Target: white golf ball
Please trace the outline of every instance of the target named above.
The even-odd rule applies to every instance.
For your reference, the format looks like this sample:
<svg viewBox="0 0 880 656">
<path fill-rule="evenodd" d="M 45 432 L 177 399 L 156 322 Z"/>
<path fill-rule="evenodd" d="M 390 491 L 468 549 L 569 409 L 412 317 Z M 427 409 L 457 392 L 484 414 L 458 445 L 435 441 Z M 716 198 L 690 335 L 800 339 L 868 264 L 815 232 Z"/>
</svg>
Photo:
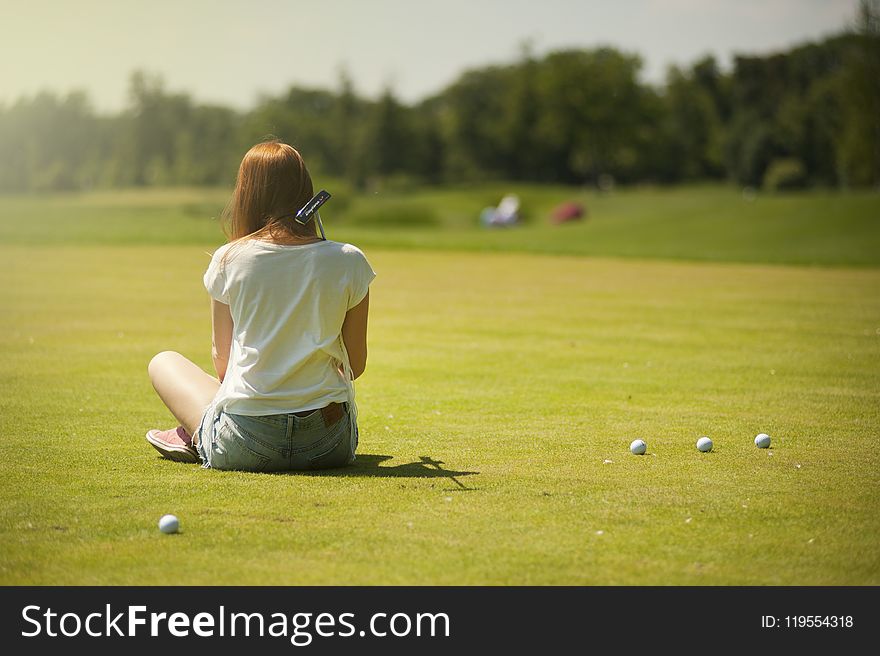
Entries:
<svg viewBox="0 0 880 656">
<path fill-rule="evenodd" d="M 705 436 L 698 439 L 696 443 L 697 449 L 702 452 L 708 452 L 712 450 L 713 446 L 712 440 L 708 437 Z"/>
<path fill-rule="evenodd" d="M 757 435 L 754 441 L 756 446 L 759 448 L 769 448 L 771 441 L 770 435 L 763 433 Z"/>
<path fill-rule="evenodd" d="M 645 441 L 641 439 L 635 439 L 630 445 L 630 451 L 635 455 L 642 455 L 646 453 L 647 446 Z"/>
<path fill-rule="evenodd" d="M 174 514 L 166 514 L 159 519 L 158 526 L 161 532 L 168 534 L 178 533 L 179 528 L 179 520 Z"/>
</svg>

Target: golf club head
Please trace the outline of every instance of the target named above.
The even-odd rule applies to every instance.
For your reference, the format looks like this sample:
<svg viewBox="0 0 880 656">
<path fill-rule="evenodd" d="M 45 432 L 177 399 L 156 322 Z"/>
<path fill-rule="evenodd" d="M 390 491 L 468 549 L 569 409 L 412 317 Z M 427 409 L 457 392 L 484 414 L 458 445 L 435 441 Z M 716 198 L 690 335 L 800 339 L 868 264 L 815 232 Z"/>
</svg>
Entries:
<svg viewBox="0 0 880 656">
<path fill-rule="evenodd" d="M 322 239 L 326 240 L 324 228 L 318 210 L 325 202 L 331 198 L 331 194 L 325 190 L 321 190 L 311 199 L 307 202 L 305 206 L 298 211 L 294 218 L 299 224 L 304 225 L 314 217 L 318 226 Z"/>
<path fill-rule="evenodd" d="M 331 195 L 325 190 L 321 190 L 300 209 L 295 216 L 295 220 L 302 225 L 305 225 L 325 202 L 331 198 Z"/>
</svg>

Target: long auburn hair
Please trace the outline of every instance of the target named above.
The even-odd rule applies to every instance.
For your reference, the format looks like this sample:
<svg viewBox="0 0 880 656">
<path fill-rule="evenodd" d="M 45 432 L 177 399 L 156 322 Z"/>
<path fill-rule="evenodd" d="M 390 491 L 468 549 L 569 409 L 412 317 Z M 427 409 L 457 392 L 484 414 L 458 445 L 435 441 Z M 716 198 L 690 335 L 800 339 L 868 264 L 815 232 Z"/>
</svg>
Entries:
<svg viewBox="0 0 880 656">
<path fill-rule="evenodd" d="M 230 242 L 246 239 L 267 239 L 274 242 L 293 242 L 297 239 L 305 239 L 317 237 L 313 220 L 304 226 L 294 221 L 293 217 L 314 195 L 312 179 L 299 151 L 275 138 L 256 144 L 246 153 L 240 165 L 234 192 L 222 215 L 223 230 Z"/>
</svg>

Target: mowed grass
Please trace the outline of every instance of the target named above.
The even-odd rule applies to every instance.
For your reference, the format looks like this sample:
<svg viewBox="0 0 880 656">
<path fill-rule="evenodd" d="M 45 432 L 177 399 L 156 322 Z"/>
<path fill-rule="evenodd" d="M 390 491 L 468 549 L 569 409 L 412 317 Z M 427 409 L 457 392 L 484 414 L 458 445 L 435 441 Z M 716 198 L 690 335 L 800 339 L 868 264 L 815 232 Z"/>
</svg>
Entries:
<svg viewBox="0 0 880 656">
<path fill-rule="evenodd" d="M 836 192 L 824 191 L 748 196 L 729 186 L 625 189 L 608 194 L 578 188 L 508 184 L 351 194 L 343 184 L 317 179 L 316 185 L 328 188 L 335 196 L 321 211 L 331 237 L 370 248 L 513 252 L 811 265 L 880 266 L 880 193 L 868 191 Z M 219 232 L 217 220 L 229 195 L 229 189 L 171 189 L 67 194 L 45 197 L 18 196 L 0 198 L 0 243 L 13 244 L 201 245 L 215 243 Z M 481 209 L 496 204 L 505 193 L 517 193 L 522 201 L 523 224 L 513 229 L 485 230 L 477 224 Z M 584 221 L 555 227 L 548 221 L 553 209 L 564 201 L 581 202 L 588 215 Z"/>
<path fill-rule="evenodd" d="M 646 262 L 523 255 L 369 251 L 379 276 L 373 286 L 370 366 L 358 385 L 362 435 L 358 465 L 331 473 L 268 475 L 211 471 L 161 460 L 142 438 L 147 429 L 172 423 L 145 378 L 146 361 L 160 349 L 177 349 L 208 367 L 209 323 L 200 277 L 208 258 L 200 247 L 3 247 L 0 328 L 0 490 L 0 584 L 878 584 L 880 376 L 880 274 L 876 271 Z M 181 517 L 182 534 L 164 537 L 156 528 L 158 517 L 169 511 Z M 648 456 L 631 456 L 626 447 L 635 436 L 648 440 Z M 757 450 L 751 441 L 760 430 L 773 435 L 773 449 Z M 715 451 L 701 455 L 693 443 L 702 434 L 713 436 Z"/>
<path fill-rule="evenodd" d="M 861 268 L 778 266 L 803 256 L 790 227 L 754 246 L 770 265 L 576 257 L 518 252 L 529 234 L 582 255 L 602 243 L 590 222 L 567 233 L 537 223 L 518 231 L 487 233 L 455 224 L 459 191 L 393 201 L 433 207 L 441 218 L 432 226 L 380 225 L 356 213 L 378 200 L 350 199 L 334 237 L 362 244 L 379 275 L 372 287 L 369 366 L 358 384 L 361 442 L 356 465 L 332 472 L 273 475 L 210 471 L 162 460 L 142 438 L 147 429 L 173 425 L 146 378 L 146 363 L 158 350 L 175 349 L 209 368 L 210 322 L 201 276 L 219 236 L 206 206 L 221 199 L 217 191 L 181 191 L 0 199 L 0 581 L 7 584 L 880 584 L 880 443 L 880 274 L 865 246 L 876 242 L 877 196 L 803 195 L 787 200 L 813 229 L 814 263 L 857 265 Z M 608 200 L 631 208 L 622 221 L 672 225 L 672 238 L 657 227 L 653 241 L 630 234 L 633 255 L 672 256 L 676 207 L 689 203 L 725 214 L 723 190 L 669 190 L 667 203 L 632 192 Z M 182 534 L 162 536 L 155 524 L 168 511 L 181 517 Z M 719 260 L 742 260 L 737 240 L 715 240 Z M 759 431 L 773 436 L 773 449 L 759 451 L 751 441 Z M 648 455 L 632 456 L 627 447 L 636 436 L 648 441 Z M 716 442 L 712 453 L 700 454 L 693 444 L 704 433 Z M 738 232 L 731 219 L 718 225 L 721 236 Z M 404 249 L 409 234 L 423 234 L 416 250 Z M 847 213 L 823 216 L 823 207 L 839 203 Z M 555 202 L 557 191 L 535 189 L 535 197 Z M 604 244 L 627 243 L 626 230 Z"/>
</svg>

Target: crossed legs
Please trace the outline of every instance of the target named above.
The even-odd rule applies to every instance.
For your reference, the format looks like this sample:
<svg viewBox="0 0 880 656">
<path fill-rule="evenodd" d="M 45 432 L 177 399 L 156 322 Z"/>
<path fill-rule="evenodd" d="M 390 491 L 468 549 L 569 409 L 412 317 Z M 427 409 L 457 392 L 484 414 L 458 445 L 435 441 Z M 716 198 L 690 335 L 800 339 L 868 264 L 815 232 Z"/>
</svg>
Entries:
<svg viewBox="0 0 880 656">
<path fill-rule="evenodd" d="M 215 396 L 220 386 L 220 381 L 206 372 L 179 353 L 171 351 L 164 351 L 153 357 L 148 366 L 148 372 L 154 388 L 163 402 L 187 432 L 192 436 L 198 428 L 204 412 Z"/>
</svg>

